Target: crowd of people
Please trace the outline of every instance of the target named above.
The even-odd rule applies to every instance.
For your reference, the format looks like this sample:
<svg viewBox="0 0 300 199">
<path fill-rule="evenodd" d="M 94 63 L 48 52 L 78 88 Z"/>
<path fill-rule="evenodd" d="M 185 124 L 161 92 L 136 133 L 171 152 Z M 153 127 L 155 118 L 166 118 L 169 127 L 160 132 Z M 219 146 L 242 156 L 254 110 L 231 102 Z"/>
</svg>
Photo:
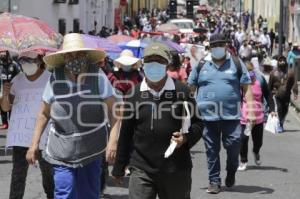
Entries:
<svg viewBox="0 0 300 199">
<path fill-rule="evenodd" d="M 284 132 L 284 124 L 292 94 L 296 100 L 298 93 L 297 78 L 293 63 L 299 45 L 292 44 L 287 58 L 275 53 L 276 35 L 273 30 L 268 31 L 268 22 L 260 16 L 255 27 L 249 28 L 250 16 L 248 12 L 243 13 L 240 21 L 236 14 L 217 11 L 200 16 L 195 20 L 197 28 L 208 30 L 198 34 L 166 35 L 178 43 L 185 42 L 197 45 L 205 46 L 202 59 L 195 64 L 191 62 L 192 57 L 172 51 L 169 47 L 156 41 L 146 47 L 142 58 L 135 57 L 132 51 L 128 49 L 123 50 L 119 57 L 113 61 L 100 49 L 89 49 L 84 47 L 81 34 L 75 33 L 65 34 L 61 50 L 46 55 L 33 51 L 19 55 L 15 64 L 7 51 L 0 52 L 0 57 L 3 68 L 10 72 L 9 81 L 2 81 L 1 109 L 5 112 L 11 111 L 7 137 L 7 147 L 13 147 L 13 167 L 11 176 L 10 199 L 19 199 L 23 198 L 29 164 L 39 164 L 41 170 L 43 187 L 48 199 L 80 199 L 84 198 L 98 199 L 105 188 L 107 165 L 113 165 L 112 176 L 116 184 L 121 184 L 124 176 L 129 175 L 129 199 L 155 199 L 157 196 L 162 199 L 189 199 L 192 185 L 192 162 L 190 150 L 202 138 L 205 145 L 208 169 L 208 184 L 207 193 L 218 194 L 221 190 L 221 163 L 220 159 L 221 141 L 227 153 L 225 186 L 234 187 L 236 171 L 247 171 L 249 137 L 252 136 L 255 165 L 262 165 L 261 151 L 263 140 L 264 125 L 269 115 L 279 118 L 278 132 Z M 132 21 L 128 16 L 124 20 L 125 28 L 114 33 L 126 34 L 136 38 L 140 38 L 155 30 L 157 26 L 166 22 L 169 17 L 167 12 L 156 9 L 150 12 L 142 9 Z M 103 27 L 98 36 L 106 37 L 112 34 L 112 30 Z M 20 129 L 27 134 L 22 143 L 18 137 Z"/>
</svg>

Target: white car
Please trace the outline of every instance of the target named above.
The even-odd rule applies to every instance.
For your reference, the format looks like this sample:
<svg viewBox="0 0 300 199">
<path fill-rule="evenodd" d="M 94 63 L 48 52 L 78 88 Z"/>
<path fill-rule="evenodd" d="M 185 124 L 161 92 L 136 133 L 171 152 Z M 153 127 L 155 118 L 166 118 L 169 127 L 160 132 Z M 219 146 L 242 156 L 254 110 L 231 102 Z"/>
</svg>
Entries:
<svg viewBox="0 0 300 199">
<path fill-rule="evenodd" d="M 174 24 L 180 29 L 181 34 L 182 33 L 193 33 L 193 29 L 195 28 L 195 24 L 193 20 L 191 19 L 173 19 L 168 22 Z"/>
</svg>

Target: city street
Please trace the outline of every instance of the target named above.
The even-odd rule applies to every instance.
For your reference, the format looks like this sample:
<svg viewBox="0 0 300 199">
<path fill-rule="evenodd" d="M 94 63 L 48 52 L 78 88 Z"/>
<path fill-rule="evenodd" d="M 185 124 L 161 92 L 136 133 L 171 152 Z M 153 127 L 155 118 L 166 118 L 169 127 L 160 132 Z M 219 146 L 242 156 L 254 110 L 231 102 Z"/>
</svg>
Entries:
<svg viewBox="0 0 300 199">
<path fill-rule="evenodd" d="M 287 119 L 286 126 L 286 132 L 282 134 L 273 135 L 265 132 L 264 143 L 261 154 L 262 158 L 262 167 L 254 166 L 253 158 L 251 153 L 249 153 L 249 168 L 246 172 L 238 172 L 236 186 L 231 189 L 222 188 L 224 191 L 217 195 L 210 195 L 205 192 L 208 183 L 207 179 L 206 158 L 202 140 L 193 148 L 192 153 L 194 163 L 193 178 L 192 199 L 204 198 L 213 199 L 227 199 L 231 198 L 250 199 L 256 198 L 263 199 L 297 199 L 300 194 L 300 172 L 299 168 L 300 162 L 299 155 L 300 123 L 299 114 L 298 117 L 292 107 Z M 0 199 L 7 199 L 9 192 L 10 177 L 12 165 L 10 155 L 5 156 L 4 148 L 6 135 L 5 131 L 0 131 L 0 184 L 1 190 L 0 195 Z M 41 183 L 41 178 L 39 169 L 31 167 L 29 171 L 24 199 L 39 199 L 45 198 Z M 127 188 L 108 187 L 106 191 L 110 198 L 115 199 L 127 199 Z M 224 178 L 226 174 L 224 171 L 225 153 L 222 149 L 222 175 Z"/>
</svg>

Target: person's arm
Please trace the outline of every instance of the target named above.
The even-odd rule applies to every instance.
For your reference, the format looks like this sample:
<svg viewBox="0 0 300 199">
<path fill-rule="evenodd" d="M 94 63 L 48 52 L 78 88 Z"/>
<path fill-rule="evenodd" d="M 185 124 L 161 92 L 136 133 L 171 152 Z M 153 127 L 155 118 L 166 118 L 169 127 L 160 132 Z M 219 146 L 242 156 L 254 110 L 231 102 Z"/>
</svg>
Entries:
<svg viewBox="0 0 300 199">
<path fill-rule="evenodd" d="M 10 91 L 12 86 L 12 84 L 7 82 L 5 84 L 4 82 L 3 89 L 3 95 L 1 99 L 1 107 L 2 111 L 6 112 L 10 111 L 14 100 L 14 97 L 11 93 L 10 95 Z"/>
<path fill-rule="evenodd" d="M 35 164 L 36 160 L 37 160 L 37 156 L 39 149 L 39 145 L 41 137 L 47 125 L 50 118 L 50 105 L 47 103 L 43 101 L 41 105 L 41 107 L 37 117 L 37 119 L 34 131 L 31 145 L 27 152 L 26 158 L 29 164 Z"/>
<path fill-rule="evenodd" d="M 192 93 L 195 93 L 197 89 L 198 85 L 198 79 L 199 75 L 198 73 L 200 72 L 199 69 L 196 68 L 201 67 L 199 66 L 192 68 L 192 70 L 188 78 L 187 82 L 190 89 Z"/>
<path fill-rule="evenodd" d="M 114 106 L 114 105 L 116 102 L 116 100 L 114 96 L 112 96 L 103 101 L 106 103 L 108 112 L 108 116 L 110 123 L 111 127 L 109 139 L 106 151 L 106 161 L 112 164 L 115 160 L 117 148 L 118 140 L 119 136 L 119 132 L 121 124 L 122 110 L 122 105 Z"/>
</svg>

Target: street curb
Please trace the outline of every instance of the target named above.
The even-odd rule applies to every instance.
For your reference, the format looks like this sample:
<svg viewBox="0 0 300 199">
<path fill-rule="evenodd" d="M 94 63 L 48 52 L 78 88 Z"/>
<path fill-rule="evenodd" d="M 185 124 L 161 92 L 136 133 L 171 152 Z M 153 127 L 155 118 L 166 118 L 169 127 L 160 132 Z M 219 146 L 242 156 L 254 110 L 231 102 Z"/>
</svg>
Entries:
<svg viewBox="0 0 300 199">
<path fill-rule="evenodd" d="M 298 104 L 295 100 L 291 99 L 291 106 L 293 106 L 297 112 L 300 112 L 300 107 L 299 102 Z"/>
</svg>

